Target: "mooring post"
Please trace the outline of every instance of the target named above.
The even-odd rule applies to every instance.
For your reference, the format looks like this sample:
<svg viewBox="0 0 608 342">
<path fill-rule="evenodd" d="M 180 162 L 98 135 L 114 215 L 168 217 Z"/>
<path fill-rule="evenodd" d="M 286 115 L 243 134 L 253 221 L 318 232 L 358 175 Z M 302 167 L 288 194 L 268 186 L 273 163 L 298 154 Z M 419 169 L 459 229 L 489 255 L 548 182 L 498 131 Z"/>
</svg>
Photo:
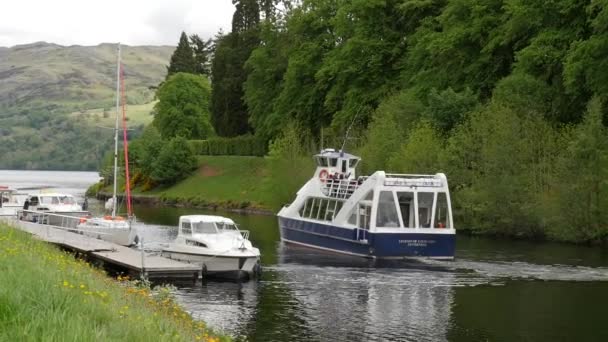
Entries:
<svg viewBox="0 0 608 342">
<path fill-rule="evenodd" d="M 144 240 L 143 235 L 140 240 L 141 258 L 141 278 L 144 279 L 145 279 L 145 257 L 144 244 Z"/>
</svg>

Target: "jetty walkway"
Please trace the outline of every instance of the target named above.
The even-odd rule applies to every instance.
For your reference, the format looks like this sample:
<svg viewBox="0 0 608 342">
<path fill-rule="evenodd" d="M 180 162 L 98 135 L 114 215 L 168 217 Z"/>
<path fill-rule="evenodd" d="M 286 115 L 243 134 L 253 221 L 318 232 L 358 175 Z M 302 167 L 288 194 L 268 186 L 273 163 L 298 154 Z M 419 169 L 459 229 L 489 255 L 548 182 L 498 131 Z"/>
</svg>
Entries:
<svg viewBox="0 0 608 342">
<path fill-rule="evenodd" d="M 191 279 L 196 280 L 201 276 L 202 269 L 197 265 L 185 263 L 148 253 L 143 250 L 138 250 L 69 231 L 61 227 L 45 224 L 23 221 L 14 218 L 8 219 L 4 220 L 22 230 L 30 233 L 38 239 L 52 243 L 66 249 L 85 255 L 91 259 L 125 271 L 132 277 L 144 277 L 152 280 L 161 278 L 165 279 L 182 280 Z"/>
</svg>

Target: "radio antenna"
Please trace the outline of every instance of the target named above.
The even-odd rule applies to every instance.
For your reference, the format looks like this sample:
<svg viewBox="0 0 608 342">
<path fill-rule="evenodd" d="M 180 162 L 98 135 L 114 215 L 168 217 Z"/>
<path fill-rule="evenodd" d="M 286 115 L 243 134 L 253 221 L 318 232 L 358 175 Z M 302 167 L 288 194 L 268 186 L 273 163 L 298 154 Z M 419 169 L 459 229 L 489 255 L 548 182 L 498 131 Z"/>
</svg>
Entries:
<svg viewBox="0 0 608 342">
<path fill-rule="evenodd" d="M 360 106 L 358 110 L 355 114 L 353 118 L 351 123 L 347 129 L 342 146 L 341 145 L 340 151 L 343 151 L 346 143 L 348 139 L 348 136 L 352 127 L 353 127 L 358 115 L 361 111 L 363 107 L 364 106 Z"/>
</svg>

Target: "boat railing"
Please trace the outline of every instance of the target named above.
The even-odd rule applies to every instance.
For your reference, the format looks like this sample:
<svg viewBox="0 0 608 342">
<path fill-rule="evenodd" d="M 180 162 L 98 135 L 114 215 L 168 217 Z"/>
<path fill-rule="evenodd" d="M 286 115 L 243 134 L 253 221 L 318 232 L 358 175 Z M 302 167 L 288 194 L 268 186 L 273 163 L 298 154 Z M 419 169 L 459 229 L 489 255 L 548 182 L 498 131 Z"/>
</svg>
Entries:
<svg viewBox="0 0 608 342">
<path fill-rule="evenodd" d="M 76 216 L 64 215 L 56 213 L 51 213 L 43 211 L 19 210 L 17 213 L 16 218 L 19 220 L 43 225 L 47 225 L 55 229 L 63 230 L 78 233 L 84 232 L 84 230 L 78 228 L 78 226 L 82 221 L 84 217 Z M 96 232 L 97 235 L 110 235 L 111 233 Z"/>
<path fill-rule="evenodd" d="M 357 190 L 360 185 L 360 181 L 353 179 L 328 179 L 324 184 L 321 189 L 324 195 L 334 198 L 343 199 L 347 199 Z"/>
<path fill-rule="evenodd" d="M 242 238 L 243 236 L 243 239 L 247 240 L 249 239 L 250 231 L 248 230 L 239 230 L 239 233 L 240 231 Z"/>
</svg>

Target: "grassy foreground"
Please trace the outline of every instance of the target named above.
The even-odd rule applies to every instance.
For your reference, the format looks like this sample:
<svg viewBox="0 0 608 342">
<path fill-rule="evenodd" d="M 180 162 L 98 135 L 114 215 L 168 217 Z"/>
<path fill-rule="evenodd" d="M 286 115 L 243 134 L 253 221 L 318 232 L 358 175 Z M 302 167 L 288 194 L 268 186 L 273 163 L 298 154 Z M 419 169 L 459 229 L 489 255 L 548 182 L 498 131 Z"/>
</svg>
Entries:
<svg viewBox="0 0 608 342">
<path fill-rule="evenodd" d="M 43 242 L 34 239 L 28 234 L 0 223 L 0 341 L 191 341 L 229 341 L 228 337 L 216 336 L 206 328 L 204 323 L 195 321 L 175 303 L 166 289 L 152 290 L 145 286 L 137 287 L 135 282 L 115 280 L 81 260 L 76 259 L 71 255 Z"/>
</svg>

